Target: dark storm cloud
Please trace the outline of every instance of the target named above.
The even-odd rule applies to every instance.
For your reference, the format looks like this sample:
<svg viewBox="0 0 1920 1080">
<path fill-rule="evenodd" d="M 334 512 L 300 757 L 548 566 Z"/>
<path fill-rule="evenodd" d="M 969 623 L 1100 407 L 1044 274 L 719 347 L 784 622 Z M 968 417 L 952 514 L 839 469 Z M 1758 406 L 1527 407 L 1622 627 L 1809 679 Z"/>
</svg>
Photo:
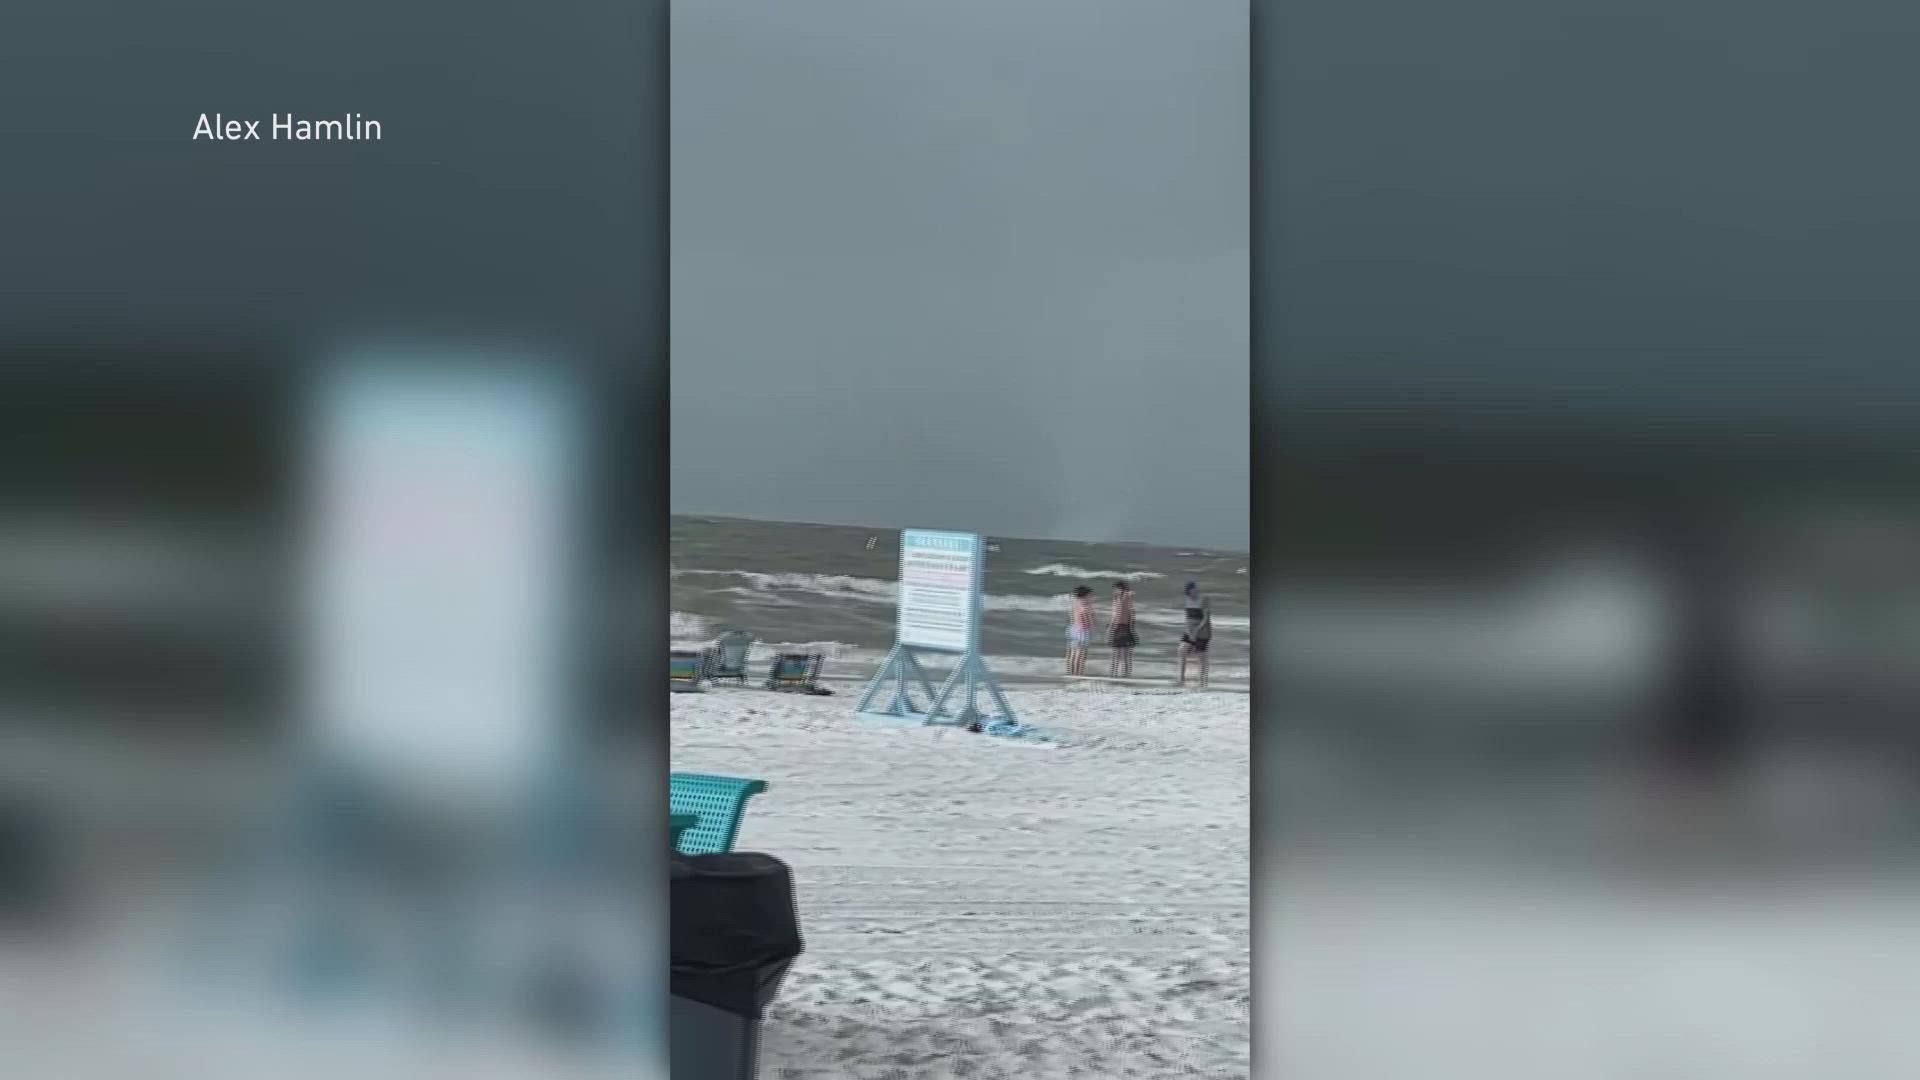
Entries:
<svg viewBox="0 0 1920 1080">
<path fill-rule="evenodd" d="M 1244 545 L 1247 532 L 1247 12 L 1241 4 L 1069 0 L 948 5 L 844 0 L 794 5 L 754 1 L 676 7 L 673 34 L 673 426 L 675 510 L 889 525 L 950 524 L 1001 534 Z"/>
</svg>

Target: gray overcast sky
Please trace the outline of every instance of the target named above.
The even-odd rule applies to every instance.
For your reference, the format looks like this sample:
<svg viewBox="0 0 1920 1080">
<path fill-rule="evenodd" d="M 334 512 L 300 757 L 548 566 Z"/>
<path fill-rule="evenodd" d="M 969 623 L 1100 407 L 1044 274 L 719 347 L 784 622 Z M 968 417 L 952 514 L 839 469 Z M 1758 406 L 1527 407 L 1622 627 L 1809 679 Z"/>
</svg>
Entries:
<svg viewBox="0 0 1920 1080">
<path fill-rule="evenodd" d="M 657 269 L 665 9 L 658 0 L 428 1 L 340 0 L 290 33 L 286 6 L 137 4 L 126 0 L 65 0 L 10 9 L 0 24 L 0 330 L 292 336 L 303 342 L 353 330 L 436 328 L 465 335 L 495 327 L 543 341 L 555 336 L 611 356 L 650 362 L 650 333 L 660 325 Z M 378 143 L 195 142 L 191 135 L 200 112 L 260 120 L 275 112 L 327 117 L 353 111 L 384 124 Z"/>
<path fill-rule="evenodd" d="M 728 0 L 675 6 L 672 31 L 672 408 L 675 511 L 897 526 L 962 526 L 994 534 L 1245 546 L 1248 530 L 1249 16 L 1241 0 L 808 0 Z"/>
<path fill-rule="evenodd" d="M 1311 424 L 1362 442 L 1408 417 L 1467 417 L 1466 424 L 1550 430 L 1564 409 L 1591 413 L 1621 436 L 1669 419 L 1692 439 L 1777 438 L 1773 417 L 1851 434 L 1864 424 L 1911 433 L 1920 389 L 1920 151 L 1904 136 L 1920 83 L 1911 52 L 1920 16 L 1900 4 L 1844 13 L 1810 4 L 1460 0 L 1442 5 L 1398 0 L 1303 0 L 1261 6 L 1260 181 L 1262 368 L 1292 413 L 1280 430 Z"/>
</svg>

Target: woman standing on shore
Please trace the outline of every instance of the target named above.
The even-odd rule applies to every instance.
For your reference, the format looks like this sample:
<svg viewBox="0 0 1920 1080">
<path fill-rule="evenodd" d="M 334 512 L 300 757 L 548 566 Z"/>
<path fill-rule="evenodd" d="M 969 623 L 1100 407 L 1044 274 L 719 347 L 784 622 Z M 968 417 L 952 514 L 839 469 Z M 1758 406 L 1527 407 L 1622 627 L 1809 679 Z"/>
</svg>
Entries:
<svg viewBox="0 0 1920 1080">
<path fill-rule="evenodd" d="M 1133 600 L 1129 583 L 1123 579 L 1113 582 L 1113 591 L 1107 640 L 1110 651 L 1110 675 L 1117 678 L 1130 678 L 1132 674 L 1132 654 L 1138 640 L 1134 630 Z"/>
<path fill-rule="evenodd" d="M 1079 586 L 1073 590 L 1067 631 L 1068 645 L 1067 659 L 1069 676 L 1084 675 L 1084 668 L 1093 622 L 1092 589 L 1086 586 Z"/>
<path fill-rule="evenodd" d="M 1185 586 L 1186 605 L 1184 611 L 1186 629 L 1179 647 L 1179 673 L 1177 686 L 1185 687 L 1189 659 L 1197 660 L 1199 689 L 1207 690 L 1209 667 L 1208 654 L 1212 632 L 1209 601 L 1200 590 L 1197 582 L 1189 581 Z"/>
</svg>

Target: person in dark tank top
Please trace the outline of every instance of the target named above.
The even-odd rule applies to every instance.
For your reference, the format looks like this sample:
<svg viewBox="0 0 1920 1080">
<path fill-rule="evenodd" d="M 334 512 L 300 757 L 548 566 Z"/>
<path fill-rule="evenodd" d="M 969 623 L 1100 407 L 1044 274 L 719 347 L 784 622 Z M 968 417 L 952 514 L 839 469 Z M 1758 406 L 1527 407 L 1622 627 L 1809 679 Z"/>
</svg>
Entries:
<svg viewBox="0 0 1920 1080">
<path fill-rule="evenodd" d="M 1117 678 L 1131 678 L 1133 669 L 1132 655 L 1138 641 L 1134 628 L 1133 598 L 1130 584 L 1125 580 L 1118 580 L 1113 583 L 1112 600 L 1108 633 L 1108 645 L 1110 652 L 1110 675 Z"/>
<path fill-rule="evenodd" d="M 1179 671 L 1177 685 L 1186 686 L 1189 661 L 1197 664 L 1198 687 L 1205 690 L 1208 686 L 1209 664 L 1208 656 L 1212 632 L 1210 602 L 1194 580 L 1185 584 L 1185 629 L 1179 647 Z"/>
</svg>

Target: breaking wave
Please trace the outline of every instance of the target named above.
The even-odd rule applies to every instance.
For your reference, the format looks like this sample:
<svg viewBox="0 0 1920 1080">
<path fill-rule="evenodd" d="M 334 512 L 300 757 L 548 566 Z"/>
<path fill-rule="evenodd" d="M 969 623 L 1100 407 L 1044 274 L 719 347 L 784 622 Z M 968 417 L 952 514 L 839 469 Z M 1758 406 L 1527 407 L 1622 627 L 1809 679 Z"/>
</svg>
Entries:
<svg viewBox="0 0 1920 1080">
<path fill-rule="evenodd" d="M 1061 563 L 1054 563 L 1023 571 L 1028 575 L 1107 580 L 1126 580 L 1133 581 L 1164 578 L 1164 574 L 1148 571 L 1130 571 L 1092 570 Z"/>
</svg>

